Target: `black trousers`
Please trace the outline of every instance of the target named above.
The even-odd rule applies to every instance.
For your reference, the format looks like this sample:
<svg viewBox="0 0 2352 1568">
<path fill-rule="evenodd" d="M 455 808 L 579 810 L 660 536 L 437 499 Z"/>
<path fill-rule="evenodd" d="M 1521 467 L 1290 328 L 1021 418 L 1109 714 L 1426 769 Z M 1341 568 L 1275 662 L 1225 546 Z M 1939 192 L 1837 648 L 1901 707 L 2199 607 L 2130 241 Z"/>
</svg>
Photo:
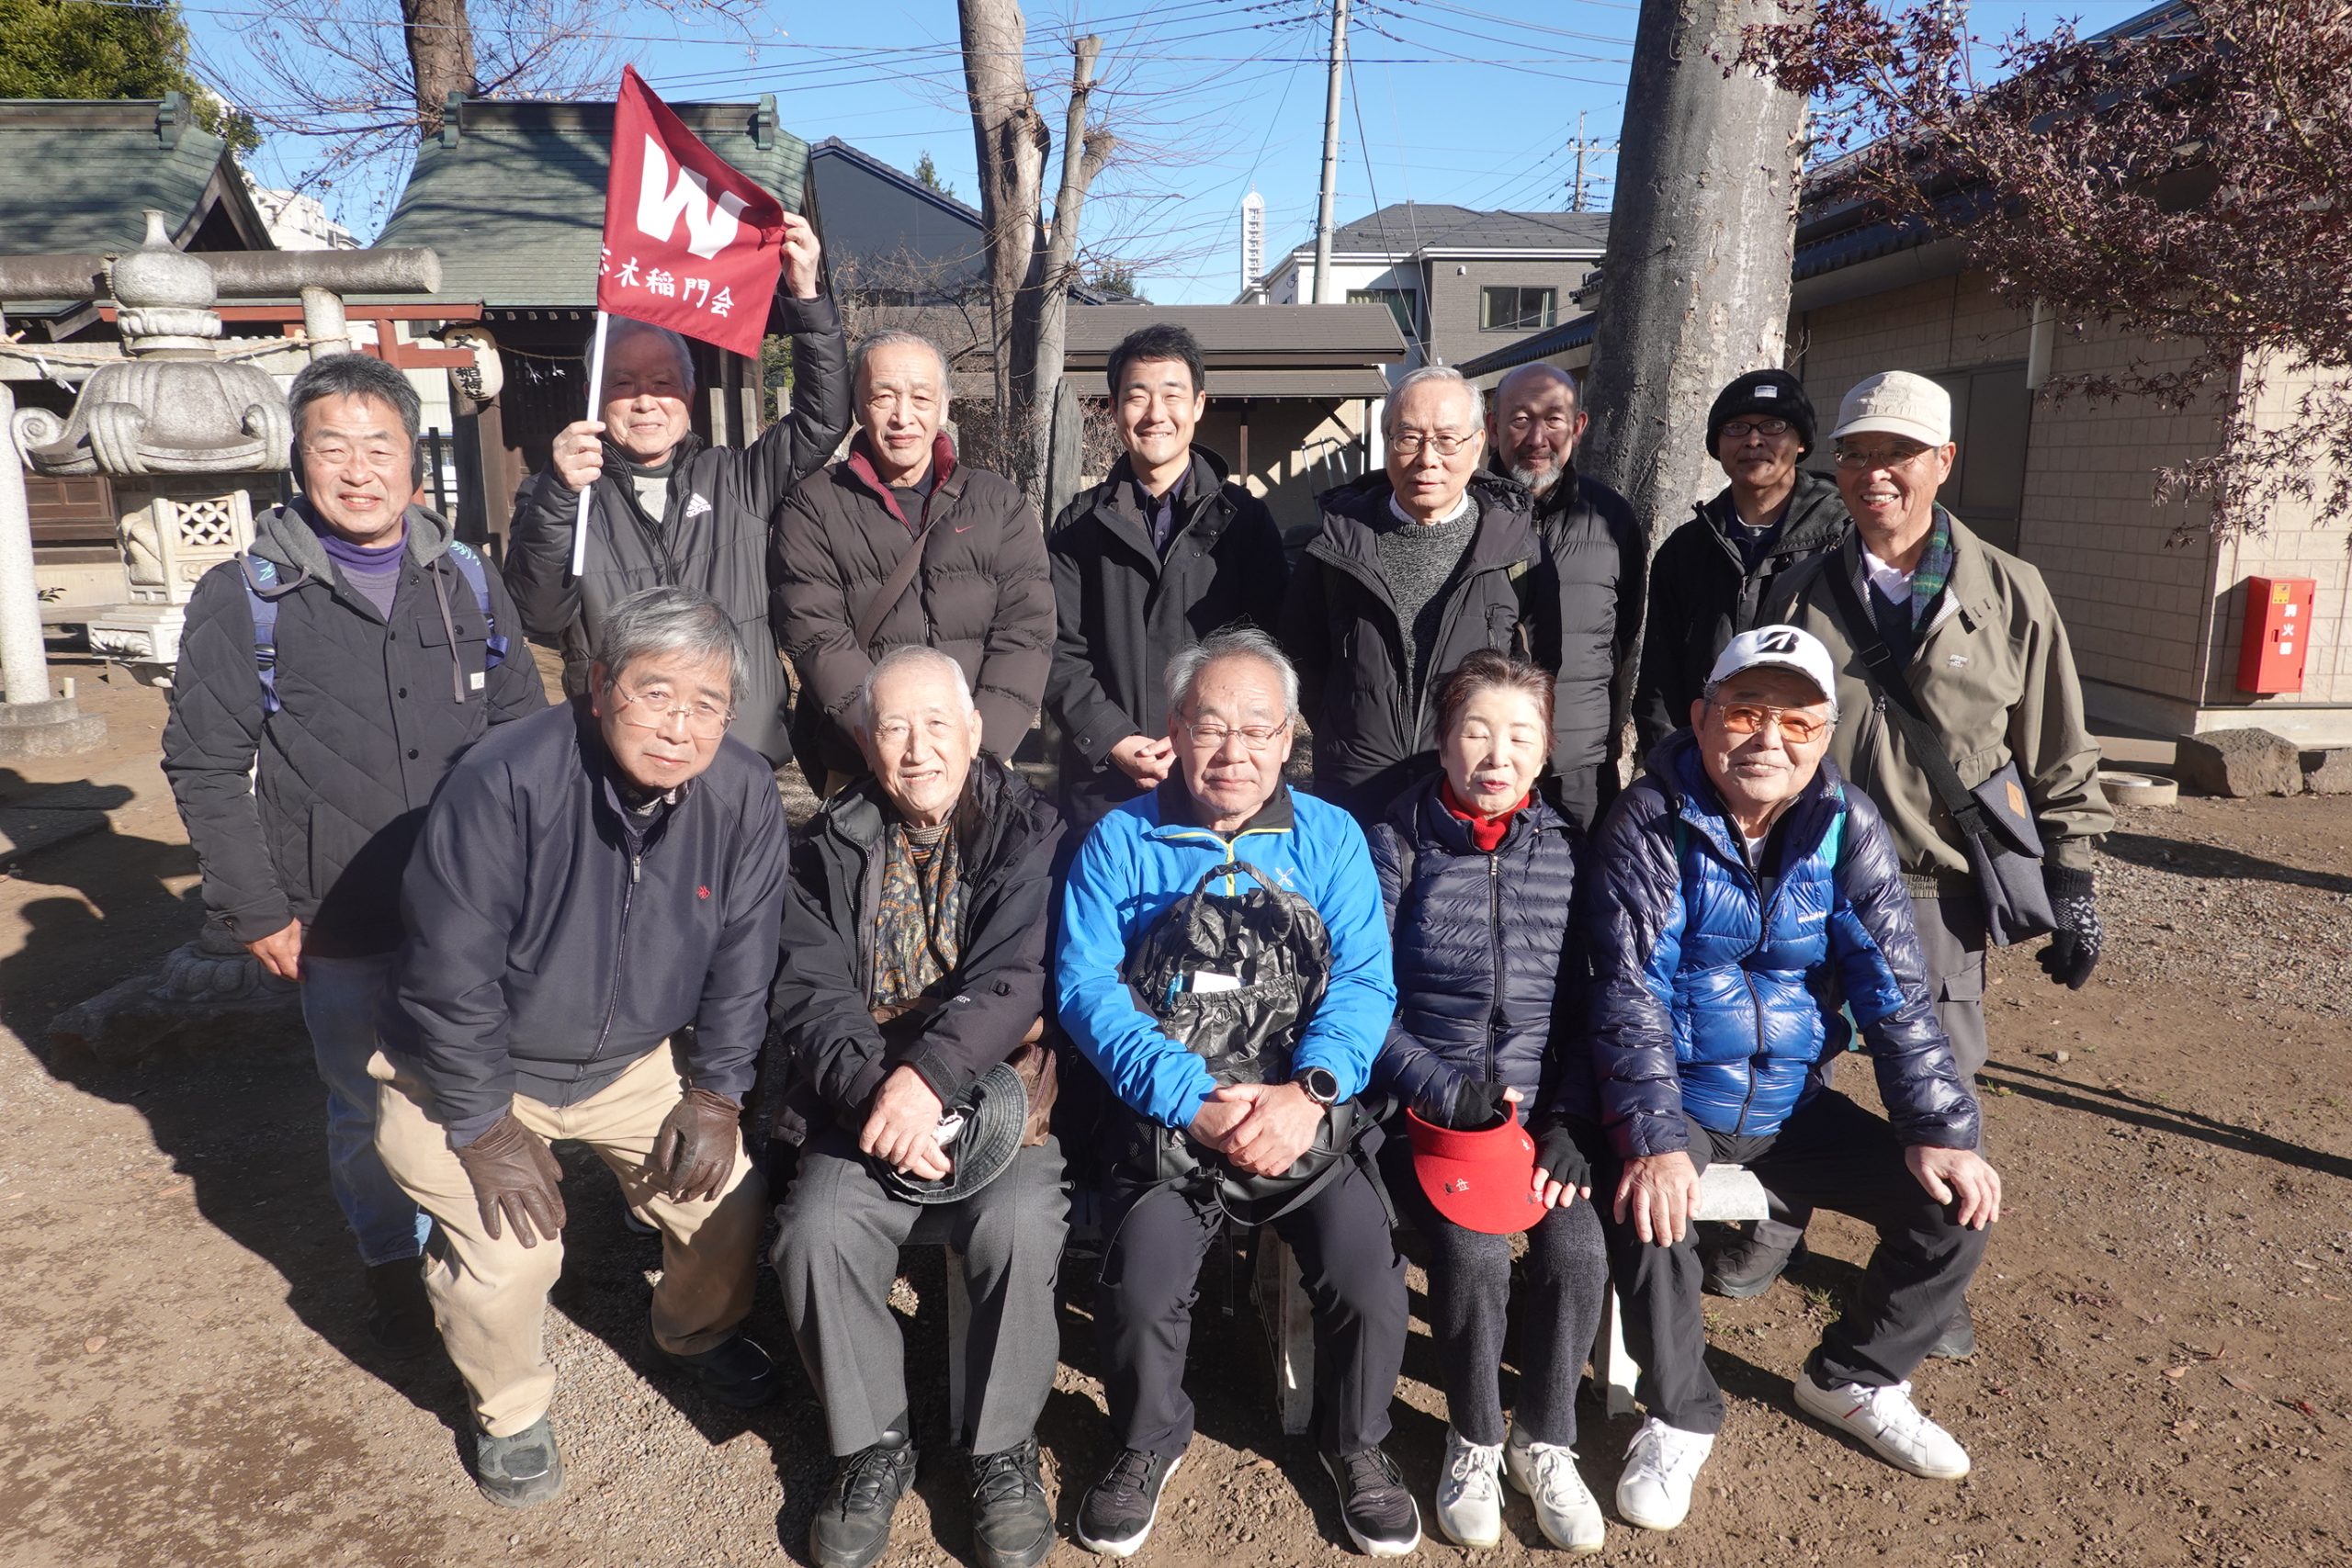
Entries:
<svg viewBox="0 0 2352 1568">
<path fill-rule="evenodd" d="M 1951 1207 L 1937 1203 L 1905 1168 L 1903 1146 L 1890 1124 L 1833 1090 L 1822 1090 L 1797 1111 L 1773 1137 L 1736 1137 L 1710 1132 L 1687 1119 L 1690 1157 L 1702 1171 L 1715 1158 L 1743 1164 L 1771 1192 L 1792 1206 L 1822 1207 L 1854 1216 L 1877 1229 L 1880 1239 L 1847 1314 L 1828 1326 L 1806 1367 L 1822 1382 L 1890 1386 L 1909 1376 L 1959 1304 L 1984 1253 L 1988 1233 L 1959 1225 Z M 1614 1220 L 1614 1193 L 1623 1166 L 1612 1156 L 1596 1173 L 1595 1189 L 1630 1350 L 1644 1369 L 1636 1393 L 1653 1416 L 1681 1430 L 1713 1434 L 1724 1421 L 1723 1397 L 1705 1364 L 1701 1264 L 1691 1234 L 1669 1247 L 1641 1242 L 1631 1224 Z"/>
<path fill-rule="evenodd" d="M 1379 1444 L 1390 1431 L 1388 1408 L 1401 1369 L 1409 1320 L 1404 1261 L 1396 1250 L 1384 1197 L 1361 1164 L 1351 1161 L 1311 1200 L 1271 1224 L 1296 1256 L 1317 1327 L 1314 1435 L 1323 1452 L 1343 1453 Z M 1119 1444 L 1171 1458 L 1182 1454 L 1193 1437 L 1194 1408 L 1182 1386 L 1200 1266 L 1225 1217 L 1213 1203 L 1168 1185 L 1147 1190 L 1125 1212 L 1103 1258 L 1097 1303 L 1110 1423 Z"/>
</svg>

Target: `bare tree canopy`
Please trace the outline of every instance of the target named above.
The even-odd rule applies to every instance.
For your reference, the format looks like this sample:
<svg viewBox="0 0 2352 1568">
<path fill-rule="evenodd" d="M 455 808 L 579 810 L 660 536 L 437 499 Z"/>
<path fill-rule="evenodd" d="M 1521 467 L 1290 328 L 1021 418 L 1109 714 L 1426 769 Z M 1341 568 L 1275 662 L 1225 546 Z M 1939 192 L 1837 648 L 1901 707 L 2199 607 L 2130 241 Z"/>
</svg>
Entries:
<svg viewBox="0 0 2352 1568">
<path fill-rule="evenodd" d="M 1769 68 L 1785 86 L 1815 96 L 1837 187 L 1904 220 L 1958 236 L 2001 297 L 2021 308 L 2039 304 L 2074 332 L 2099 322 L 2157 346 L 2159 353 L 2120 368 L 2053 378 L 2045 392 L 2112 399 L 2135 395 L 2164 408 L 2215 407 L 2224 423 L 2221 450 L 2157 471 L 2159 503 L 2204 497 L 2217 534 L 2260 527 L 2279 502 L 2320 501 L 2334 514 L 2352 509 L 2352 220 L 2345 203 L 2345 171 L 2352 166 L 2352 6 L 2340 0 L 2191 0 L 2143 36 L 2083 39 L 2068 29 L 2038 40 L 2020 32 L 1991 45 L 1961 33 L 1951 7 L 1922 6 L 1890 17 L 1863 0 L 1823 0 L 1816 16 L 1749 30 L 1740 63 Z M 1970 70 L 1972 46 L 1997 63 L 1982 83 Z"/>
</svg>

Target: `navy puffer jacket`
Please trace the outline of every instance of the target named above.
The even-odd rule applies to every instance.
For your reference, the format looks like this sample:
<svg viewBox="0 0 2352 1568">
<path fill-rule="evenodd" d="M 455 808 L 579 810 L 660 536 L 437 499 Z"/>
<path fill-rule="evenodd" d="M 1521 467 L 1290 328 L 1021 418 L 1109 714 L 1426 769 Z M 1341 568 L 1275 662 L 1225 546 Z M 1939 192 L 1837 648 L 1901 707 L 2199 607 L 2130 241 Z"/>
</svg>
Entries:
<svg viewBox="0 0 2352 1568">
<path fill-rule="evenodd" d="M 1974 1149 L 1980 1113 L 1937 1017 L 1893 843 L 1876 807 L 1827 761 L 1778 823 L 1763 857 L 1770 876 L 1770 905 L 1689 733 L 1677 732 L 1653 753 L 1648 773 L 1612 807 L 1596 843 L 1580 924 L 1596 977 L 1589 1044 L 1603 1122 L 1618 1155 L 1626 1157 L 1672 1152 L 1687 1145 L 1685 1113 L 1710 1131 L 1768 1137 L 1819 1087 L 1815 1064 L 1845 1048 L 1850 1033 L 1837 1007 L 1841 995 L 1871 1053 L 1888 1116 L 1905 1144 Z"/>
<path fill-rule="evenodd" d="M 1574 993 L 1582 966 L 1567 964 L 1571 905 L 1584 848 L 1581 833 L 1539 795 L 1511 818 L 1504 839 L 1492 854 L 1480 850 L 1441 799 L 1442 778 L 1431 778 L 1405 791 L 1369 838 L 1394 937 L 1398 1010 L 1373 1073 L 1374 1086 L 1428 1113 L 1458 1078 L 1498 1080 L 1520 1088 L 1532 1111 L 1550 1062 L 1550 1043 Z"/>
</svg>

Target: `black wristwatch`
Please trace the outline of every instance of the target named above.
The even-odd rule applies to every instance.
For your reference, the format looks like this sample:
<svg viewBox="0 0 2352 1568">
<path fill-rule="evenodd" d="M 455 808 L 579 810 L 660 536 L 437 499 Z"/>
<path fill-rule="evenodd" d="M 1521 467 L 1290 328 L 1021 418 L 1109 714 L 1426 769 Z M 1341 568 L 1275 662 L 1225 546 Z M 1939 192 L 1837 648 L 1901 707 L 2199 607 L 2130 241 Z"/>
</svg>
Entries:
<svg viewBox="0 0 2352 1568">
<path fill-rule="evenodd" d="M 1331 1070 L 1319 1066 L 1309 1066 L 1299 1069 L 1291 1081 L 1317 1105 L 1328 1109 L 1337 1104 L 1340 1098 L 1339 1082 Z"/>
</svg>

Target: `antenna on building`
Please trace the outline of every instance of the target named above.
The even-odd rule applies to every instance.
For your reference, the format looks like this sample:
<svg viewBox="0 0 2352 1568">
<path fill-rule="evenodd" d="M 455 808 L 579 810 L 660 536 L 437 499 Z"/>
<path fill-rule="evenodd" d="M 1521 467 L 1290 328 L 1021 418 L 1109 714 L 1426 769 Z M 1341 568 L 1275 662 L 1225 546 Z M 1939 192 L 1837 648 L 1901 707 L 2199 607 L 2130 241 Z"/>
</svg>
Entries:
<svg viewBox="0 0 2352 1568">
<path fill-rule="evenodd" d="M 1240 291 L 1246 296 L 1260 287 L 1265 273 L 1265 200 L 1254 187 L 1242 199 L 1240 206 Z"/>
</svg>

